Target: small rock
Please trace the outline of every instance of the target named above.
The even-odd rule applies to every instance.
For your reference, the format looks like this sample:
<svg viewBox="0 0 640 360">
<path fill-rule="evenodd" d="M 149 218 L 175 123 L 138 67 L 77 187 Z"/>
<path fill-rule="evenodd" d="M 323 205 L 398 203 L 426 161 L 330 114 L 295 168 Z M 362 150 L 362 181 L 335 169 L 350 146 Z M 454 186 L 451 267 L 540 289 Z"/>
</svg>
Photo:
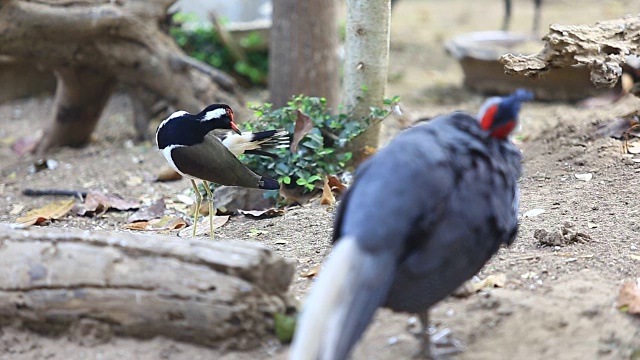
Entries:
<svg viewBox="0 0 640 360">
<path fill-rule="evenodd" d="M 545 229 L 536 229 L 534 232 L 534 238 L 542 244 L 552 246 L 565 246 L 574 243 L 584 243 L 592 239 L 588 234 L 578 231 L 575 225 L 569 222 L 565 222 L 564 224 L 553 230 L 549 231 Z"/>
<path fill-rule="evenodd" d="M 543 209 L 538 208 L 527 211 L 522 215 L 525 217 L 530 218 L 535 217 L 545 212 L 545 210 Z"/>
<path fill-rule="evenodd" d="M 591 173 L 584 173 L 582 174 L 575 174 L 575 177 L 579 180 L 587 182 L 591 180 L 593 178 L 593 174 Z"/>
</svg>

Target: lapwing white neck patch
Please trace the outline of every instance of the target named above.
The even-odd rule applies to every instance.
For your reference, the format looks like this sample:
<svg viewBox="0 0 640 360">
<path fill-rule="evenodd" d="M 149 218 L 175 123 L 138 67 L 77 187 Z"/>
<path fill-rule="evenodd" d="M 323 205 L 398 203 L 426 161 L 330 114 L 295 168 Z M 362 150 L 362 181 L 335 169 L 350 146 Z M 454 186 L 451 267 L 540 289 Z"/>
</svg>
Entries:
<svg viewBox="0 0 640 360">
<path fill-rule="evenodd" d="M 186 174 L 184 174 L 178 169 L 171 156 L 171 153 L 173 149 L 181 147 L 185 147 L 182 145 L 172 145 L 165 147 L 162 151 L 163 155 L 172 168 L 178 172 L 180 174 L 184 176 Z"/>
<path fill-rule="evenodd" d="M 203 117 L 200 121 L 208 121 L 214 119 L 219 118 L 225 115 L 227 110 L 223 108 L 219 108 L 206 112 Z"/>
</svg>

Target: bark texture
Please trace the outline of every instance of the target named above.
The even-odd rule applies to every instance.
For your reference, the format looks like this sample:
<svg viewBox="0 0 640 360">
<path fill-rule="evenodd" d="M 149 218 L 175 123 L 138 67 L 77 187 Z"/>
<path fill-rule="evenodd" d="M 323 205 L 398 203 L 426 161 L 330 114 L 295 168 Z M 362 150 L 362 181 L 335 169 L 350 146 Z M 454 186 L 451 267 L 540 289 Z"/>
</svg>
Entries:
<svg viewBox="0 0 640 360">
<path fill-rule="evenodd" d="M 388 70 L 390 31 L 390 0 L 367 1 L 363 0 L 347 0 L 346 55 L 344 69 L 343 101 L 346 109 L 352 116 L 353 121 L 360 121 L 370 115 L 370 106 L 381 107 L 385 92 Z M 377 148 L 380 129 L 380 124 L 376 124 L 354 140 L 354 158 L 357 163 L 358 158 L 366 146 Z"/>
<path fill-rule="evenodd" d="M 269 84 L 270 100 L 276 109 L 285 105 L 293 96 L 303 94 L 309 96 L 326 97 L 329 108 L 336 109 L 339 101 L 339 70 L 337 57 L 338 31 L 336 8 L 335 0 L 273 0 L 273 23 L 270 34 L 270 45 Z"/>
<path fill-rule="evenodd" d="M 598 22 L 594 25 L 566 25 L 554 24 L 550 26 L 549 33 L 542 38 L 545 43 L 544 49 L 537 54 L 525 56 L 508 54 L 503 56 L 501 60 L 507 73 L 529 76 L 539 76 L 554 69 L 580 64 L 588 66 L 591 72 L 591 82 L 598 87 L 613 87 L 622 73 L 622 65 L 626 62 L 625 57 L 632 54 L 640 55 L 640 14 L 615 20 Z"/>
<path fill-rule="evenodd" d="M 294 271 L 293 265 L 258 243 L 248 242 L 215 242 L 171 237 L 54 229 L 15 230 L 0 224 L 0 325 L 18 324 L 36 331 L 52 334 L 67 332 L 101 334 L 99 338 L 107 341 L 112 334 L 146 338 L 160 335 L 205 345 L 225 348 L 246 349 L 254 347 L 273 334 L 273 316 L 275 312 L 284 312 L 289 303 L 286 293 Z"/>
<path fill-rule="evenodd" d="M 0 55 L 6 55 L 16 60 L 33 62 L 46 66 L 55 72 L 63 84 L 59 84 L 50 129 L 40 147 L 41 152 L 58 145 L 79 145 L 86 142 L 104 106 L 115 84 L 120 83 L 129 88 L 141 88 L 168 102 L 173 107 L 189 111 L 198 111 L 211 102 L 224 102 L 237 108 L 242 102 L 235 82 L 225 74 L 185 55 L 161 26 L 167 15 L 167 9 L 176 0 L 123 0 L 119 1 L 91 0 L 72 1 L 44 0 L 36 2 L 24 0 L 2 0 L 0 7 Z"/>
</svg>

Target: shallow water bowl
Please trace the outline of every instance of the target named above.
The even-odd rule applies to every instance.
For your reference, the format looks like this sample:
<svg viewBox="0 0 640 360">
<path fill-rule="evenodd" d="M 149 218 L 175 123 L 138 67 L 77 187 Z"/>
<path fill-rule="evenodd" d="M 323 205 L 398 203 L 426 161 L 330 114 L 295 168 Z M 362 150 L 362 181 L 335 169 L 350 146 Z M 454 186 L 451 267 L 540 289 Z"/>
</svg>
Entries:
<svg viewBox="0 0 640 360">
<path fill-rule="evenodd" d="M 467 33 L 456 37 L 446 42 L 445 46 L 448 52 L 458 60 L 464 73 L 464 85 L 471 89 L 485 94 L 498 95 L 508 94 L 518 88 L 526 88 L 532 90 L 538 100 L 569 101 L 577 101 L 590 96 L 596 96 L 608 90 L 596 89 L 590 80 L 590 71 L 584 66 L 575 66 L 557 69 L 537 78 L 530 78 L 505 74 L 503 65 L 499 61 L 500 56 L 508 53 L 519 54 L 533 54 L 543 49 L 543 43 L 524 34 L 498 31 Z"/>
</svg>

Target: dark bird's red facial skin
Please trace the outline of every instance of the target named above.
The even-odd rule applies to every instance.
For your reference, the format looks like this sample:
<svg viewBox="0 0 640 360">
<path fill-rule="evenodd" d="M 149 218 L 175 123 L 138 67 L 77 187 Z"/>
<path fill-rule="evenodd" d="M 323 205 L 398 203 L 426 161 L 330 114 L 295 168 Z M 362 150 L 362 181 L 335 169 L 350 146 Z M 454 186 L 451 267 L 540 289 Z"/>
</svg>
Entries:
<svg viewBox="0 0 640 360">
<path fill-rule="evenodd" d="M 516 125 L 516 121 L 512 119 L 505 122 L 499 125 L 495 124 L 496 117 L 495 116 L 497 112 L 498 108 L 498 103 L 489 107 L 484 114 L 480 122 L 481 127 L 485 130 L 490 132 L 493 137 L 500 139 L 506 139 L 508 136 L 514 129 Z"/>
<path fill-rule="evenodd" d="M 491 131 L 491 135 L 496 138 L 501 139 L 506 139 L 516 126 L 516 122 L 514 120 L 510 120 L 504 124 L 496 128 L 495 128 Z"/>
<path fill-rule="evenodd" d="M 494 117 L 496 113 L 498 108 L 498 104 L 494 104 L 486 110 L 480 122 L 482 129 L 487 130 L 489 130 L 493 123 Z"/>
</svg>

